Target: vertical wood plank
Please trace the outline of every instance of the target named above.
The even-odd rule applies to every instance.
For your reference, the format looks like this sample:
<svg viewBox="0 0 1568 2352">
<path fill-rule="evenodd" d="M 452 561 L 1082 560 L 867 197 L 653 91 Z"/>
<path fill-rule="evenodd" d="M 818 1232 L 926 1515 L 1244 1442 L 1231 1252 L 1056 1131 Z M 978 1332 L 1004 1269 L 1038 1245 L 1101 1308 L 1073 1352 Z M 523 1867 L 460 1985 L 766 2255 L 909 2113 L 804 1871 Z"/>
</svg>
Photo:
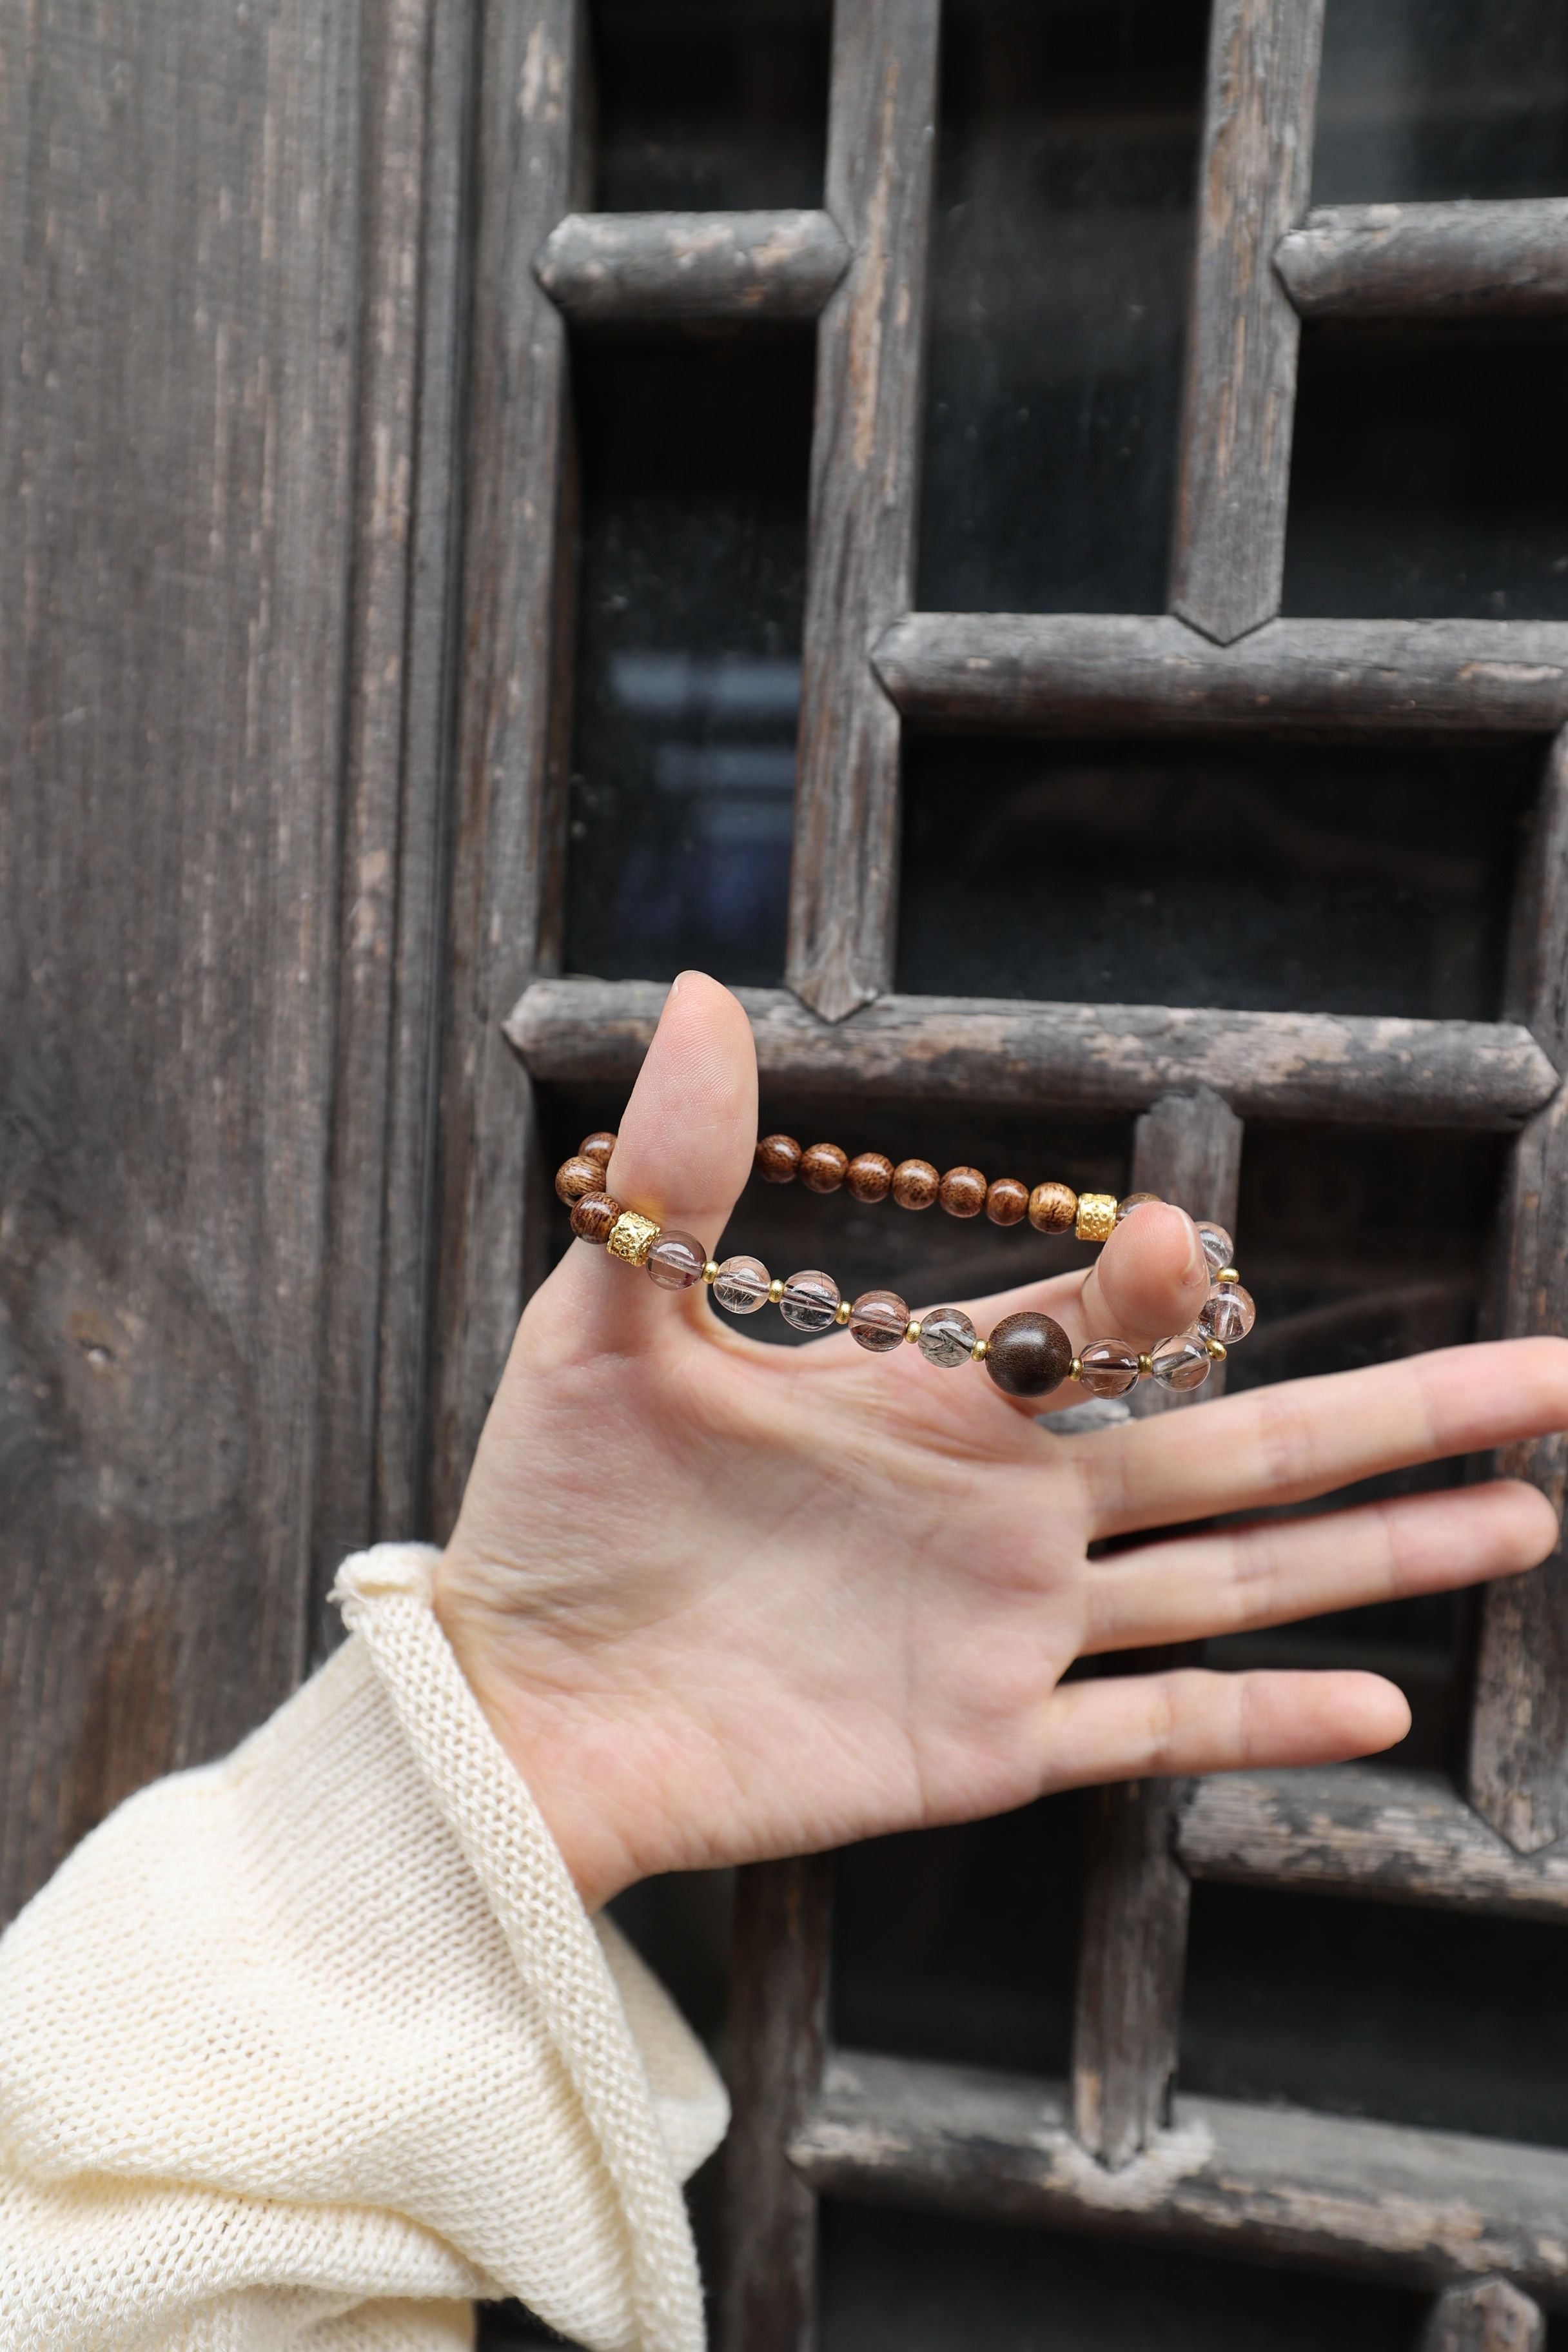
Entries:
<svg viewBox="0 0 1568 2352">
<path fill-rule="evenodd" d="M 360 75 L 357 10 L 298 0 L 242 11 L 188 0 L 46 0 L 0 15 L 0 492 L 11 529 L 1 583 L 0 1090 L 5 1146 L 0 1250 L 0 1510 L 6 1536 L 0 1620 L 0 1910 L 13 1910 L 102 1812 L 148 1777 L 225 1749 L 289 1691 L 306 1656 L 333 1043 L 346 607 L 352 538 Z"/>
<path fill-rule="evenodd" d="M 1184 1784 L 1165 1778 L 1098 1789 L 1090 1797 L 1087 1828 L 1089 1860 L 1076 2004 L 1072 2066 L 1073 2126 L 1085 2148 L 1113 2169 L 1131 2161 L 1166 2121 L 1178 2050 L 1191 1884 L 1174 1853 L 1174 1820 Z M 1131 1190 L 1154 1192 L 1235 1230 L 1243 1124 L 1215 1093 L 1205 1088 L 1193 1095 L 1165 1097 L 1140 1118 L 1135 1129 Z M 1168 1410 L 1194 1404 L 1215 1389 L 1224 1366 L 1216 1366 L 1204 1391 L 1185 1399 L 1146 1388 L 1137 1393 L 1143 1410 Z"/>
<path fill-rule="evenodd" d="M 564 320 L 533 276 L 533 259 L 557 221 L 574 205 L 584 37 L 578 0 L 486 0 L 481 17 L 477 111 L 477 213 L 471 327 L 458 750 L 453 795 L 437 1182 L 429 1520 L 437 1538 L 448 1529 L 523 1297 L 526 1202 L 535 1153 L 532 1093 L 500 1024 L 537 963 L 542 925 L 559 884 L 563 646 L 570 533 L 566 516 L 568 358 Z"/>
<path fill-rule="evenodd" d="M 899 834 L 900 718 L 869 664 L 877 636 L 911 604 L 924 355 L 940 0 L 840 0 L 835 18 L 826 205 L 853 251 L 848 271 L 823 310 L 818 334 L 799 739 L 786 982 L 824 1019 L 838 1021 L 891 984 Z"/>
<path fill-rule="evenodd" d="M 788 2163 L 785 2149 L 818 2089 L 826 2047 L 832 1857 L 821 1855 L 743 1868 L 738 1875 L 733 1969 L 728 2029 L 729 2071 L 733 2118 L 725 2152 L 723 2274 L 719 2287 L 718 2352 L 811 2352 L 816 2338 L 816 2201 Z"/>
<path fill-rule="evenodd" d="M 1196 255 L 1189 331 L 1172 572 L 1172 611 L 1224 645 L 1277 614 L 1280 597 L 1299 334 L 1299 320 L 1271 265 L 1275 246 L 1304 213 L 1309 191 L 1324 0 L 1215 0 L 1211 20 L 1204 136 L 1198 188 Z"/>
<path fill-rule="evenodd" d="M 1468 1794 L 1478 1811 L 1521 1852 L 1534 1852 L 1568 1833 L 1568 1547 L 1562 1539 L 1549 1559 L 1527 1574 L 1487 1586 L 1482 1600 L 1469 1749 Z M 1512 1152 L 1503 1206 L 1500 1280 L 1501 1328 L 1506 1335 L 1568 1331 L 1568 1103 L 1561 1093 L 1526 1126 Z M 1511 979 L 1518 1011 L 1560 1068 L 1568 1055 L 1568 737 L 1559 737 L 1552 749 L 1516 919 Z M 1499 1469 L 1536 1482 L 1562 1517 L 1568 1483 L 1568 1438 L 1558 1433 L 1502 1453 Z"/>
<path fill-rule="evenodd" d="M 1504 2279 L 1493 2279 L 1447 2289 L 1436 2301 L 1421 2336 L 1420 2352 L 1543 2352 L 1546 2337 L 1545 2316 L 1534 2300 Z"/>
</svg>

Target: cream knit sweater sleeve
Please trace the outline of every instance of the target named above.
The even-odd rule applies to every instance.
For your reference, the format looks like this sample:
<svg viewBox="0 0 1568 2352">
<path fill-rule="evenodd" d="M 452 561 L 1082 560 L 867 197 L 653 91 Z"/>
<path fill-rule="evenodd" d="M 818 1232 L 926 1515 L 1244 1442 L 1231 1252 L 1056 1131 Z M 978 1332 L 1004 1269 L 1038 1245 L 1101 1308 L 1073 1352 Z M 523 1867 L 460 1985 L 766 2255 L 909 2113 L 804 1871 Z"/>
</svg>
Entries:
<svg viewBox="0 0 1568 2352">
<path fill-rule="evenodd" d="M 679 2183 L 716 2145 L 726 2124 L 724 2095 L 700 2045 L 610 1923 L 588 1920 L 533 1801 L 490 1733 L 430 1610 L 432 1551 L 385 1545 L 345 1563 L 336 1590 L 353 1638 L 228 1759 L 145 1789 L 89 1837 L 0 1942 L 0 2344 L 11 2352 L 410 2352 L 471 2342 L 474 2297 L 517 2295 L 563 2335 L 606 2352 L 700 2352 L 702 2304 Z"/>
</svg>

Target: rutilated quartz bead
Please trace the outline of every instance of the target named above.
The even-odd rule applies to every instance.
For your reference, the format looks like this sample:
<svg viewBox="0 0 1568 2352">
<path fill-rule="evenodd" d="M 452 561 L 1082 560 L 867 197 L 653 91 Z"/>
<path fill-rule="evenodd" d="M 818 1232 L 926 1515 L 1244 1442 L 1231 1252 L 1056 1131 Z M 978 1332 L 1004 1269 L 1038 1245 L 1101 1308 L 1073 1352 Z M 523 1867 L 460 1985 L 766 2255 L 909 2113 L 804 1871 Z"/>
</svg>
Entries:
<svg viewBox="0 0 1568 2352">
<path fill-rule="evenodd" d="M 777 1184 L 791 1182 L 797 1171 L 802 1156 L 800 1144 L 792 1138 L 779 1133 L 760 1139 L 755 1148 L 754 1165 L 764 1181 Z"/>
<path fill-rule="evenodd" d="M 1204 1339 L 1192 1331 L 1163 1339 L 1150 1352 L 1151 1375 L 1157 1384 L 1167 1391 L 1185 1393 L 1202 1385 L 1209 1377 L 1211 1362 Z"/>
<path fill-rule="evenodd" d="M 569 1207 L 586 1193 L 604 1191 L 605 1182 L 604 1168 L 594 1160 L 575 1156 L 563 1162 L 556 1173 L 554 1183 L 558 1198 Z"/>
<path fill-rule="evenodd" d="M 1076 1221 L 1079 1196 L 1071 1187 L 1058 1181 L 1048 1181 L 1036 1185 L 1028 1195 L 1028 1220 L 1035 1230 L 1058 1234 L 1071 1230 Z"/>
<path fill-rule="evenodd" d="M 1256 1304 L 1248 1291 L 1237 1282 L 1212 1287 L 1198 1318 L 1198 1331 L 1228 1346 L 1247 1338 L 1256 1320 Z"/>
<path fill-rule="evenodd" d="M 894 1170 L 891 1188 L 894 1201 L 900 1207 L 912 1211 L 923 1211 L 937 1201 L 941 1181 L 936 1168 L 930 1162 L 919 1159 L 902 1160 Z"/>
<path fill-rule="evenodd" d="M 1119 1225 L 1135 1209 L 1143 1205 L 1161 1202 L 1161 1196 L 1148 1192 L 1140 1192 L 1125 1197 L 1117 1203 L 1115 1223 Z"/>
<path fill-rule="evenodd" d="M 799 1271 L 787 1279 L 779 1302 L 781 1313 L 792 1328 L 805 1333 L 818 1333 L 830 1328 L 836 1321 L 840 1295 L 834 1278 L 818 1269 Z"/>
<path fill-rule="evenodd" d="M 1139 1351 L 1131 1342 L 1115 1337 L 1089 1341 L 1079 1352 L 1079 1382 L 1087 1394 L 1100 1398 L 1119 1398 L 1136 1384 L 1140 1375 Z"/>
<path fill-rule="evenodd" d="M 1049 1392 L 1068 1378 L 1074 1354 L 1065 1331 L 1053 1318 L 1030 1309 L 1006 1316 L 989 1334 L 984 1363 L 994 1381 L 1009 1395 L 1033 1398 Z"/>
<path fill-rule="evenodd" d="M 946 1213 L 962 1220 L 980 1214 L 984 1206 L 987 1188 L 985 1177 L 976 1169 L 965 1165 L 949 1170 L 942 1177 L 939 1188 L 939 1201 Z"/>
<path fill-rule="evenodd" d="M 987 1188 L 984 1202 L 986 1217 L 1000 1227 L 1010 1227 L 1024 1220 L 1027 1213 L 1030 1195 L 1027 1187 L 1016 1178 L 1005 1177 L 994 1181 Z"/>
<path fill-rule="evenodd" d="M 769 1299 L 771 1276 L 766 1266 L 753 1255 L 737 1255 L 723 1260 L 712 1284 L 712 1294 L 721 1307 L 733 1315 L 747 1315 L 758 1311 Z"/>
<path fill-rule="evenodd" d="M 1230 1265 L 1235 1245 L 1230 1235 L 1224 1227 L 1211 1221 L 1196 1218 L 1195 1223 L 1205 1258 L 1212 1273 Z"/>
<path fill-rule="evenodd" d="M 901 1297 L 889 1290 L 872 1290 L 857 1297 L 849 1311 L 848 1327 L 852 1339 L 869 1352 L 889 1353 L 902 1344 L 910 1319 L 909 1307 Z"/>
<path fill-rule="evenodd" d="M 845 1180 L 847 1187 L 856 1200 L 865 1203 L 876 1203 L 885 1199 L 891 1188 L 894 1171 L 890 1160 L 879 1152 L 868 1151 L 858 1154 L 848 1161 Z"/>
<path fill-rule="evenodd" d="M 571 1217 L 572 1229 L 577 1237 L 595 1245 L 604 1245 L 622 1213 L 622 1204 L 605 1192 L 600 1192 L 582 1195 L 574 1205 Z"/>
<path fill-rule="evenodd" d="M 975 1328 L 966 1314 L 954 1307 L 942 1307 L 926 1313 L 921 1319 L 921 1329 L 917 1344 L 921 1356 L 934 1366 L 951 1369 L 970 1360 L 976 1339 Z"/>
<path fill-rule="evenodd" d="M 612 1131 L 599 1130 L 585 1138 L 579 1147 L 578 1156 L 592 1161 L 606 1170 L 617 1139 Z"/>
<path fill-rule="evenodd" d="M 801 1155 L 798 1171 L 800 1181 L 812 1193 L 826 1194 L 835 1192 L 842 1185 L 847 1166 L 847 1156 L 838 1146 L 824 1141 L 806 1148 Z"/>
<path fill-rule="evenodd" d="M 678 1231 L 663 1231 L 648 1250 L 645 1262 L 649 1277 L 658 1286 L 678 1291 L 689 1288 L 701 1282 L 708 1254 L 702 1244 L 689 1234 Z"/>
</svg>

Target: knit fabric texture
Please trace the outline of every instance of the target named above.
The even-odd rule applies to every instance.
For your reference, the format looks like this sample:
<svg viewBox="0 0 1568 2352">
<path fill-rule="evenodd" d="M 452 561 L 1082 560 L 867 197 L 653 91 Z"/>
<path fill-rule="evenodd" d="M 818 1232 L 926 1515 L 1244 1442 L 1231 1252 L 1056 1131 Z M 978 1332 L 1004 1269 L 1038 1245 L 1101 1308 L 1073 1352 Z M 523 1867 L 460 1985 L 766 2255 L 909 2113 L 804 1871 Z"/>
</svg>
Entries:
<svg viewBox="0 0 1568 2352">
<path fill-rule="evenodd" d="M 223 1762 L 169 1778 L 132 1798 L 81 1844 L 0 1941 L 0 2343 L 13 2352 L 448 2352 L 473 2340 L 473 2298 L 517 2295 L 554 2329 L 601 2352 L 701 2352 L 702 2298 L 679 2185 L 723 2136 L 725 2095 L 698 2041 L 609 1920 L 589 1920 L 534 1801 L 489 1729 L 430 1608 L 434 1551 L 387 1544 L 345 1562 L 335 1591 L 352 1637 L 279 1712 Z"/>
</svg>

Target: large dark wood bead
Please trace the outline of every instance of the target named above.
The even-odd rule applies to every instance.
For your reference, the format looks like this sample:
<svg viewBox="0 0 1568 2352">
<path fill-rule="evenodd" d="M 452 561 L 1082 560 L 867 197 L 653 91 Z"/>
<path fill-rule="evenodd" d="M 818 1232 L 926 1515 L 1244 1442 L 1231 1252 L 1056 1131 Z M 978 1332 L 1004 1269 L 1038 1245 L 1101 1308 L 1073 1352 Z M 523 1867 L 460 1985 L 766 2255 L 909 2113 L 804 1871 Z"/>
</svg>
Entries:
<svg viewBox="0 0 1568 2352">
<path fill-rule="evenodd" d="M 555 1190 L 560 1200 L 570 1207 L 584 1195 L 605 1190 L 605 1168 L 592 1160 L 580 1157 L 574 1157 L 563 1163 L 555 1177 Z"/>
<path fill-rule="evenodd" d="M 1030 1398 L 1047 1394 L 1068 1378 L 1072 1360 L 1072 1348 L 1065 1331 L 1054 1319 L 1039 1312 L 1025 1310 L 1005 1318 L 989 1335 L 984 1363 L 993 1380 L 1008 1395 Z"/>
<path fill-rule="evenodd" d="M 941 1181 L 939 1194 L 941 1204 L 949 1214 L 964 1219 L 978 1215 L 984 1207 L 987 1189 L 986 1180 L 979 1171 L 972 1167 L 961 1166 L 949 1170 Z"/>
<path fill-rule="evenodd" d="M 607 1169 L 617 1138 L 613 1132 L 601 1130 L 587 1136 L 580 1145 L 578 1156 L 592 1161 L 603 1168 Z"/>
<path fill-rule="evenodd" d="M 1029 1195 L 1028 1214 L 1031 1224 L 1037 1230 L 1047 1233 L 1062 1233 L 1074 1229 L 1078 1212 L 1078 1194 L 1072 1188 L 1058 1181 L 1037 1184 Z"/>
<path fill-rule="evenodd" d="M 766 1181 L 777 1184 L 788 1183 L 795 1178 L 802 1159 L 801 1146 L 792 1138 L 780 1133 L 761 1138 L 755 1147 L 754 1162 L 757 1171 Z"/>
<path fill-rule="evenodd" d="M 1005 1177 L 993 1181 L 987 1189 L 984 1203 L 985 1213 L 989 1220 L 999 1226 L 1010 1227 L 1022 1221 L 1027 1213 L 1030 1191 L 1019 1179 Z"/>
<path fill-rule="evenodd" d="M 874 1203 L 885 1199 L 892 1186 L 894 1172 L 893 1164 L 884 1154 L 867 1150 L 850 1160 L 846 1173 L 846 1182 L 854 1198 L 862 1202 Z"/>
<path fill-rule="evenodd" d="M 922 1160 L 907 1160 L 899 1163 L 893 1173 L 891 1186 L 893 1199 L 900 1207 L 913 1211 L 924 1210 L 934 1204 L 938 1197 L 941 1179 L 935 1166 Z"/>
<path fill-rule="evenodd" d="M 622 1213 L 622 1204 L 604 1192 L 582 1195 L 573 1207 L 571 1221 L 574 1233 L 580 1238 L 597 1245 L 605 1244 L 612 1229 Z"/>
<path fill-rule="evenodd" d="M 801 1155 L 798 1173 L 805 1187 L 815 1193 L 824 1194 L 835 1192 L 843 1184 L 848 1163 L 847 1154 L 836 1144 L 822 1142 L 808 1147 Z"/>
</svg>

